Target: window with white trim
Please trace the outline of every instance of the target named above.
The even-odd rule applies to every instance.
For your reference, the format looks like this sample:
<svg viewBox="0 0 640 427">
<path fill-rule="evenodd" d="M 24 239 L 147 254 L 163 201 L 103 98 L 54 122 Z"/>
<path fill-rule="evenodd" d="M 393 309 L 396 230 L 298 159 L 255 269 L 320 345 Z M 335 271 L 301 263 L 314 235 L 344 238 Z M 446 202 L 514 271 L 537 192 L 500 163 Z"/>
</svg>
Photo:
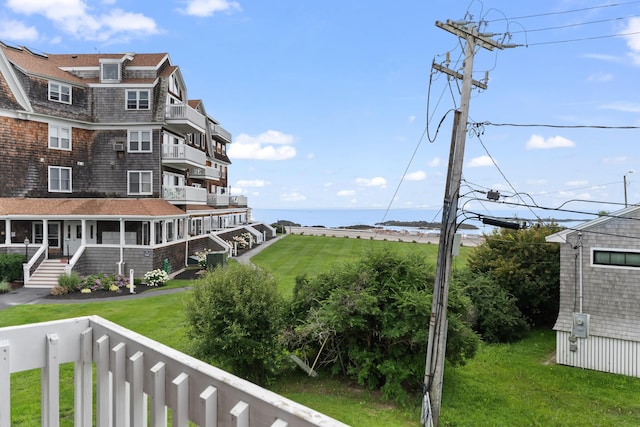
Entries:
<svg viewBox="0 0 640 427">
<path fill-rule="evenodd" d="M 128 171 L 128 194 L 133 195 L 152 195 L 152 171 Z"/>
<path fill-rule="evenodd" d="M 152 152 L 152 132 L 149 130 L 142 130 L 138 131 L 128 131 L 128 151 L 131 152 L 146 152 L 144 153 Z"/>
<path fill-rule="evenodd" d="M 148 110 L 150 107 L 150 90 L 126 90 L 126 110 Z"/>
<path fill-rule="evenodd" d="M 120 81 L 120 63 L 105 62 L 101 64 L 101 81 Z"/>
<path fill-rule="evenodd" d="M 604 266 L 621 267 L 640 268 L 640 252 L 616 250 L 609 250 L 593 249 L 593 265 Z"/>
<path fill-rule="evenodd" d="M 61 126 L 49 124 L 49 140 L 48 146 L 49 148 L 65 150 L 71 150 L 71 128 L 66 126 Z"/>
<path fill-rule="evenodd" d="M 48 192 L 72 192 L 72 169 L 67 167 L 48 166 Z"/>
<path fill-rule="evenodd" d="M 49 82 L 49 89 L 48 94 L 49 100 L 63 103 L 72 104 L 72 91 L 71 87 L 72 86 L 54 82 Z"/>
</svg>

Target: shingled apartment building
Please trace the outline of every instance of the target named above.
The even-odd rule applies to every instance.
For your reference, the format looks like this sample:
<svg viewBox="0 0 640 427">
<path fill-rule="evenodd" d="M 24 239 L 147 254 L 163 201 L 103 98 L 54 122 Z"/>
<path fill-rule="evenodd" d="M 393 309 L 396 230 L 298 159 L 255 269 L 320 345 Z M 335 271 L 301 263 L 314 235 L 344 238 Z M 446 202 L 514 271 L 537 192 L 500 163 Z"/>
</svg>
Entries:
<svg viewBox="0 0 640 427">
<path fill-rule="evenodd" d="M 229 160 L 226 150 L 232 136 L 206 110 L 202 101 L 189 99 L 180 68 L 172 63 L 168 54 L 41 54 L 26 48 L 0 43 L 0 144 L 3 154 L 0 159 L 0 253 L 22 252 L 28 255 L 25 276 L 25 286 L 53 286 L 37 280 L 37 271 L 49 263 L 80 274 L 135 272 L 136 278 L 153 269 L 164 267 L 176 272 L 186 265 L 189 256 L 202 249 L 231 251 L 226 243 L 235 232 L 251 233 L 253 242 L 260 243 L 272 230 L 261 224 L 251 224 L 246 196 L 230 195 L 228 189 Z"/>
</svg>

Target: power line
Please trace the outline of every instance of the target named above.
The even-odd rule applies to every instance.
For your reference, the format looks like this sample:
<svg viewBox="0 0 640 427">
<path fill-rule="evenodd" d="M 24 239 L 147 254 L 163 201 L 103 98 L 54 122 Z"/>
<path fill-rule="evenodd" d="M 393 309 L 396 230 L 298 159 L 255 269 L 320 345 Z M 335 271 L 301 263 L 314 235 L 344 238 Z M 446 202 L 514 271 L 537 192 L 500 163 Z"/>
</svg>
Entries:
<svg viewBox="0 0 640 427">
<path fill-rule="evenodd" d="M 484 126 L 505 127 L 542 127 L 553 128 L 576 129 L 602 129 L 621 130 L 625 130 L 640 129 L 640 126 L 630 125 L 619 126 L 601 125 L 568 125 L 546 124 L 537 124 L 533 123 L 529 124 L 505 123 L 495 123 L 486 121 L 484 122 L 479 122 L 471 123 L 471 125 L 478 127 Z"/>
<path fill-rule="evenodd" d="M 640 3 L 640 1 L 631 1 L 629 2 L 608 4 L 604 5 L 575 9 L 568 10 L 556 12 L 552 12 L 530 15 L 506 18 L 506 20 L 528 19 L 533 18 L 574 13 L 606 8 L 623 6 Z M 501 18 L 499 19 L 491 20 L 487 20 L 488 23 L 500 21 L 505 20 L 505 18 Z"/>
</svg>

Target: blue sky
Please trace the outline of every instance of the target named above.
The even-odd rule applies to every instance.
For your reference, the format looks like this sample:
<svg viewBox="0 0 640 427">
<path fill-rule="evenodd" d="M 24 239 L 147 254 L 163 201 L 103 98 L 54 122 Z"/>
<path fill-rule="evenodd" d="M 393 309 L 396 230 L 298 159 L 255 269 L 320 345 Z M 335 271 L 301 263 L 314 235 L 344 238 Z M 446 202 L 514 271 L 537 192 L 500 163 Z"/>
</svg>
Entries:
<svg viewBox="0 0 640 427">
<path fill-rule="evenodd" d="M 49 53 L 167 52 L 183 72 L 190 98 L 204 100 L 207 111 L 232 133 L 230 181 L 232 193 L 248 195 L 250 206 L 261 209 L 368 208 L 439 208 L 442 204 L 452 124 L 450 111 L 460 105 L 459 84 L 432 70 L 432 62 L 443 63 L 450 52 L 450 68 L 461 70 L 461 43 L 457 37 L 435 26 L 435 21 L 460 20 L 485 21 L 482 30 L 518 47 L 497 51 L 478 50 L 474 65 L 474 79 L 481 80 L 489 72 L 488 90 L 472 92 L 470 122 L 491 122 L 467 138 L 462 190 L 465 209 L 496 211 L 507 206 L 483 201 L 487 188 L 500 191 L 504 202 L 591 211 L 617 210 L 624 201 L 623 176 L 627 176 L 629 203 L 640 202 L 639 129 L 617 129 L 626 126 L 640 126 L 639 74 L 640 60 L 640 1 L 619 1 L 615 7 L 599 0 L 564 0 L 543 2 L 420 0 L 383 1 L 375 0 L 322 1 L 134 0 L 2 0 L 0 39 Z"/>
</svg>

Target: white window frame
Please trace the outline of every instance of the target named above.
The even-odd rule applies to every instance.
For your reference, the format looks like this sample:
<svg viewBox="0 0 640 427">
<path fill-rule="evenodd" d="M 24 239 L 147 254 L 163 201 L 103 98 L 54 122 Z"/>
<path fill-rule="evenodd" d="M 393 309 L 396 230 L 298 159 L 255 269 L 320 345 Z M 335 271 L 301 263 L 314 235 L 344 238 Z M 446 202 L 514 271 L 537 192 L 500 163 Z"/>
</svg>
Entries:
<svg viewBox="0 0 640 427">
<path fill-rule="evenodd" d="M 49 124 L 48 139 L 48 147 L 51 149 L 55 149 L 71 151 L 72 149 L 72 127 L 68 126 L 61 125 Z M 64 138 L 60 135 L 65 131 L 68 133 L 66 138 Z M 62 141 L 66 139 L 67 141 L 67 146 L 63 145 Z M 52 143 L 52 139 L 55 139 L 56 143 Z"/>
<path fill-rule="evenodd" d="M 105 61 L 100 63 L 100 82 L 119 82 L 121 79 L 121 65 L 119 61 L 117 62 Z M 117 71 L 115 78 L 111 78 L 111 76 L 106 76 L 105 74 L 107 70 L 105 67 L 109 67 L 111 66 L 115 66 Z"/>
<path fill-rule="evenodd" d="M 48 86 L 48 99 L 51 101 L 63 103 L 68 104 L 72 104 L 72 89 L 71 85 L 64 84 L 59 82 L 49 81 Z M 69 93 L 63 93 L 67 91 Z"/>
<path fill-rule="evenodd" d="M 128 132 L 127 151 L 133 153 L 151 153 L 153 150 L 153 133 L 151 129 L 143 129 L 141 130 L 129 130 Z M 142 136 L 145 132 L 149 134 L 149 149 L 143 149 L 143 142 L 147 140 L 142 140 Z M 138 148 L 133 150 L 132 146 L 132 141 L 137 142 Z M 136 139 L 132 139 L 132 135 L 136 135 Z"/>
<path fill-rule="evenodd" d="M 151 105 L 151 91 L 148 89 L 130 89 L 126 90 L 125 99 L 125 110 L 149 110 Z M 145 107 L 140 107 L 141 100 L 140 93 L 147 93 L 147 100 L 146 98 L 147 106 Z M 129 94 L 135 93 L 135 104 L 136 102 L 135 108 L 129 106 Z"/>
<path fill-rule="evenodd" d="M 52 166 L 48 166 L 48 191 L 51 192 L 72 193 L 72 168 L 68 167 Z M 63 182 L 62 171 L 68 172 L 68 188 L 64 188 Z M 56 180 L 56 187 L 52 186 L 52 173 L 54 170 L 58 172 L 58 176 Z"/>
<path fill-rule="evenodd" d="M 127 172 L 127 195 L 152 195 L 153 189 L 153 171 L 136 170 L 132 170 Z M 131 178 L 134 174 L 138 175 L 138 192 L 131 192 Z M 149 187 L 149 191 L 143 191 L 143 182 L 142 177 L 148 175 L 149 179 L 148 183 Z"/>
</svg>

